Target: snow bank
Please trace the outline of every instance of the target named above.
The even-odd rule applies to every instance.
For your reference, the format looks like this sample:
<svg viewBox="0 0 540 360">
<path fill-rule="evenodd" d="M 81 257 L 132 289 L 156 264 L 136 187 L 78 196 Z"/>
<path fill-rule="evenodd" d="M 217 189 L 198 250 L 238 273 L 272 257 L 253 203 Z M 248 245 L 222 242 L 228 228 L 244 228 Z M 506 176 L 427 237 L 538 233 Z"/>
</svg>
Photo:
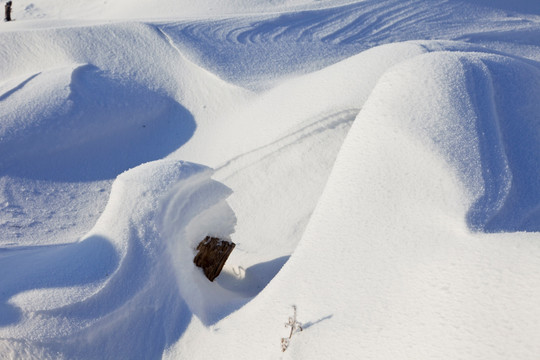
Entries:
<svg viewBox="0 0 540 360">
<path fill-rule="evenodd" d="M 532 320 L 540 314 L 534 300 L 540 293 L 538 234 L 526 233 L 487 235 L 471 232 L 471 212 L 476 212 L 480 202 L 483 215 L 500 228 L 509 222 L 514 225 L 529 218 L 501 210 L 499 200 L 525 208 L 532 193 L 520 197 L 518 190 L 523 171 L 533 178 L 538 168 L 530 154 L 505 162 L 516 151 L 534 151 L 538 143 L 535 133 L 518 131 L 513 126 L 524 129 L 539 120 L 524 115 L 538 113 L 536 102 L 525 94 L 538 90 L 537 65 L 498 56 L 443 53 L 420 56 L 396 66 L 382 77 L 353 126 L 339 156 L 325 192 L 300 244 L 281 276 L 284 283 L 275 294 L 288 294 L 287 300 L 304 309 L 304 319 L 316 319 L 331 314 L 325 325 L 313 332 L 316 342 L 298 337 L 298 348 L 290 353 L 305 356 L 349 356 L 353 354 L 373 358 L 403 357 L 508 358 L 533 359 L 538 352 L 538 325 Z M 317 296 L 323 276 L 329 280 L 325 285 L 327 297 L 316 305 L 310 300 Z M 310 277 L 292 285 L 288 280 L 301 273 L 310 273 Z M 513 84 L 518 83 L 521 88 L 515 96 Z M 519 227 L 509 227 L 507 231 L 524 230 Z M 519 74 L 530 74 L 527 82 Z"/>
<path fill-rule="evenodd" d="M 5 89 L 2 104 L 2 123 L 0 129 L 0 152 L 7 154 L 1 158 L 0 172 L 25 177 L 69 181 L 83 181 L 114 178 L 118 174 L 141 163 L 162 158 L 189 140 L 195 129 L 195 123 L 190 113 L 172 99 L 132 82 L 120 79 L 92 65 L 82 65 L 75 68 L 63 68 L 40 72 L 29 77 L 10 81 L 2 85 Z"/>
<path fill-rule="evenodd" d="M 193 264 L 194 250 L 199 241 L 209 234 L 227 237 L 234 231 L 235 217 L 225 201 L 231 190 L 209 178 L 213 172 L 206 167 L 182 162 L 161 160 L 143 165 L 121 174 L 113 184 L 110 199 L 95 227 L 79 242 L 67 245 L 11 248 L 0 253 L 2 272 L 7 275 L 0 280 L 3 293 L 1 300 L 2 320 L 0 334 L 3 352 L 18 357 L 27 354 L 43 357 L 90 358 L 101 357 L 105 354 L 119 354 L 132 358 L 141 356 L 154 358 L 178 338 L 187 325 L 192 314 L 206 321 L 222 317 L 233 310 L 242 297 L 207 280 L 199 269 Z M 133 329 L 139 329 L 134 337 Z"/>
<path fill-rule="evenodd" d="M 128 23 L 5 32 L 0 32 L 0 52 L 2 59 L 0 70 L 0 185 L 0 227 L 2 244 L 36 245 L 68 243 L 79 239 L 92 228 L 106 204 L 112 181 L 122 172 L 145 162 L 164 158 L 193 139 L 196 130 L 203 134 L 211 130 L 217 116 L 230 110 L 249 97 L 249 92 L 227 83 L 185 58 L 173 42 L 158 26 L 133 23 Z M 192 148 L 194 153 L 201 153 L 205 143 Z M 188 155 L 176 159 L 195 160 Z"/>
<path fill-rule="evenodd" d="M 534 186 L 538 167 L 534 154 L 540 141 L 530 127 L 537 127 L 538 63 L 487 53 L 443 51 L 440 43 L 427 43 L 426 48 L 439 47 L 439 51 L 417 56 L 391 67 L 381 76 L 355 121 L 341 149 L 323 194 L 296 249 L 281 271 L 253 301 L 216 325 L 220 332 L 209 332 L 194 324 L 168 356 L 198 358 L 197 349 L 203 344 L 215 344 L 204 356 L 254 358 L 262 353 L 270 359 L 280 355 L 279 338 L 289 336 L 283 324 L 292 313 L 292 303 L 298 307 L 298 320 L 304 323 L 304 331 L 293 336 L 284 358 L 442 358 L 507 358 L 534 359 L 538 353 L 538 324 L 534 321 L 540 314 L 535 302 L 540 293 L 538 233 L 520 233 L 481 234 L 475 230 L 520 231 L 532 228 L 538 201 L 522 179 Z M 250 318 L 259 331 L 241 328 Z M 243 339 L 227 352 L 225 345 L 239 338 Z"/>
<path fill-rule="evenodd" d="M 0 77 L 2 83 L 7 81 L 3 96 L 7 97 L 13 90 L 19 90 L 18 85 L 38 74 L 61 68 L 76 68 L 83 65 L 94 66 L 101 75 L 121 88 L 115 94 L 121 96 L 131 87 L 144 87 L 163 96 L 167 96 L 177 101 L 196 117 L 203 114 L 213 114 L 223 112 L 225 107 L 234 104 L 249 92 L 229 84 L 187 59 L 176 45 L 158 25 L 129 22 L 127 23 L 76 26 L 70 23 L 65 27 L 38 29 L 26 29 L 26 31 L 0 32 L 0 52 L 3 60 Z M 110 94 L 112 89 L 107 90 L 108 83 L 103 79 L 104 83 L 94 85 L 106 94 Z M 32 88 L 32 81 L 28 81 L 20 90 Z M 144 100 L 136 97 L 135 102 Z"/>
<path fill-rule="evenodd" d="M 229 202 L 239 220 L 233 239 L 238 245 L 231 257 L 231 262 L 239 268 L 225 267 L 231 273 L 246 270 L 242 284 L 234 285 L 243 287 L 252 280 L 262 289 L 294 250 L 325 186 L 340 147 L 354 119 L 376 83 L 377 79 L 386 69 L 399 62 L 426 52 L 425 48 L 415 43 L 406 43 L 378 47 L 317 72 L 292 79 L 260 95 L 257 99 L 214 125 L 214 132 L 207 133 L 204 141 L 208 143 L 207 151 L 196 155 L 199 162 L 211 164 L 230 159 L 216 169 L 215 178 L 235 190 Z M 358 82 L 350 74 L 357 74 L 364 81 Z M 261 272 L 262 263 L 267 263 L 266 273 Z"/>
</svg>

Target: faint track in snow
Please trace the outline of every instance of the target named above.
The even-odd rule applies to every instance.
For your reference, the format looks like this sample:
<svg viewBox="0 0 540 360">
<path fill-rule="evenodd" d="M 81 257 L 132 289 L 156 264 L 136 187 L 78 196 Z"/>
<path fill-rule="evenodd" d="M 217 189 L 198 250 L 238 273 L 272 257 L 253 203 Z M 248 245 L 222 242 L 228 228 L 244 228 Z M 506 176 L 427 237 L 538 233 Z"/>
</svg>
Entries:
<svg viewBox="0 0 540 360">
<path fill-rule="evenodd" d="M 331 115 L 326 116 L 316 121 L 305 124 L 296 130 L 277 140 L 269 144 L 262 146 L 247 153 L 238 156 L 228 161 L 216 169 L 216 173 L 219 172 L 219 179 L 226 179 L 234 173 L 255 163 L 261 161 L 278 152 L 284 151 L 288 148 L 302 142 L 305 139 L 336 128 L 336 127 L 343 126 L 349 129 L 360 109 L 347 109 Z"/>
<path fill-rule="evenodd" d="M 293 253 L 302 236 L 323 191 L 343 142 L 359 110 L 353 108 L 330 114 L 323 114 L 302 123 L 279 136 L 273 141 L 234 158 L 217 168 L 214 177 L 235 191 L 228 201 L 237 216 L 238 224 L 232 238 L 238 245 L 238 251 L 232 254 L 229 264 L 241 264 L 246 268 L 257 265 L 253 259 L 269 263 L 264 283 L 269 281 L 268 273 L 277 274 L 283 262 L 274 260 Z"/>
<path fill-rule="evenodd" d="M 25 85 L 41 74 L 41 71 L 37 73 L 32 75 L 28 77 L 17 85 L 16 86 L 0 95 L 0 101 L 2 101 L 6 99 L 14 93 L 21 89 L 25 87 Z"/>
</svg>

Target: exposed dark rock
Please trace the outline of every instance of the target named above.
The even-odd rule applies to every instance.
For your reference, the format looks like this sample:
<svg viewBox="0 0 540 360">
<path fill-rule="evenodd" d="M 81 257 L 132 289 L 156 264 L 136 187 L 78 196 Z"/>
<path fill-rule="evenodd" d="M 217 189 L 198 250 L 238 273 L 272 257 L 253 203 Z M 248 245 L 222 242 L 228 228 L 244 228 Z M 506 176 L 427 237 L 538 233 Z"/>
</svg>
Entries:
<svg viewBox="0 0 540 360">
<path fill-rule="evenodd" d="M 198 252 L 194 259 L 194 262 L 197 266 L 202 268 L 204 273 L 209 280 L 212 281 L 219 275 L 225 263 L 235 246 L 233 242 L 229 240 L 225 240 L 214 237 L 207 236 L 204 240 L 201 241 L 197 247 Z"/>
</svg>

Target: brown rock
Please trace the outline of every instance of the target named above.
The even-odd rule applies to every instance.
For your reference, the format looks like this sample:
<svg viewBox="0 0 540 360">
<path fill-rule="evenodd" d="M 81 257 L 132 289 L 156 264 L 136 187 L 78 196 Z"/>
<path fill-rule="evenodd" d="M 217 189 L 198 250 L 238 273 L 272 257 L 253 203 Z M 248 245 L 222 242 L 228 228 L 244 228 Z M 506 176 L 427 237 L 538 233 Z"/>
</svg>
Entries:
<svg viewBox="0 0 540 360">
<path fill-rule="evenodd" d="M 194 262 L 197 266 L 202 268 L 204 273 L 209 280 L 212 281 L 219 275 L 225 263 L 235 246 L 233 242 L 226 240 L 224 240 L 214 237 L 207 236 L 204 240 L 201 241 L 197 247 L 198 252 L 194 259 Z"/>
</svg>

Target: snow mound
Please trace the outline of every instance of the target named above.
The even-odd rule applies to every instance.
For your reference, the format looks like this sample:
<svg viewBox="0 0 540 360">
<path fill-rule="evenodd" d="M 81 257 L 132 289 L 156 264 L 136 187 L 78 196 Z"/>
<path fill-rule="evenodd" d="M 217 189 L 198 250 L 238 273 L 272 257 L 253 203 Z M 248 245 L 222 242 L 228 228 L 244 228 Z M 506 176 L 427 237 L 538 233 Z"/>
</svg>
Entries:
<svg viewBox="0 0 540 360">
<path fill-rule="evenodd" d="M 378 100 L 369 100 L 363 112 L 369 114 L 371 101 L 376 103 L 378 116 L 393 122 L 387 125 L 394 132 L 409 132 L 413 141 L 422 141 L 434 152 L 443 157 L 446 164 L 456 170 L 455 174 L 462 183 L 465 196 L 471 202 L 466 218 L 471 229 L 490 232 L 511 231 L 538 231 L 537 209 L 540 199 L 535 194 L 534 189 L 538 188 L 538 161 L 534 155 L 539 149 L 540 139 L 534 130 L 539 124 L 540 107 L 536 100 L 539 96 L 540 66 L 535 62 L 503 55 L 482 53 L 467 53 L 438 51 L 400 64 L 387 73 L 379 82 L 371 97 Z"/>
<path fill-rule="evenodd" d="M 229 84 L 184 57 L 181 51 L 159 26 L 137 23 L 123 23 L 91 26 L 61 27 L 0 33 L 0 51 L 3 60 L 0 69 L 0 174 L 0 228 L 2 245 L 35 245 L 68 243 L 79 239 L 91 229 L 105 207 L 112 182 L 121 172 L 146 162 L 167 157 L 193 140 L 199 144 L 192 148 L 192 154 L 202 153 L 206 145 L 199 142 L 211 128 L 216 117 L 249 97 L 249 92 Z M 200 162 L 189 155 L 174 158 Z"/>
<path fill-rule="evenodd" d="M 192 314 L 206 321 L 214 321 L 241 305 L 243 297 L 208 281 L 193 263 L 196 244 L 208 234 L 231 237 L 236 220 L 225 200 L 230 193 L 228 188 L 210 178 L 212 172 L 208 167 L 168 159 L 145 164 L 121 174 L 114 182 L 108 204 L 94 228 L 79 242 L 67 245 L 11 248 L 0 253 L 2 272 L 11 276 L 0 279 L 3 291 L 1 300 L 2 318 L 0 337 L 12 339 L 3 341 L 3 346 L 18 354 L 31 353 L 53 354 L 61 349 L 61 353 L 68 358 L 94 358 L 106 353 L 119 351 L 128 357 L 155 357 L 179 337 Z M 135 339 L 131 337 L 132 328 L 147 329 Z"/>
<path fill-rule="evenodd" d="M 536 186 L 538 166 L 535 155 L 540 143 L 536 131 L 526 130 L 538 126 L 538 63 L 496 55 L 442 51 L 413 58 L 390 69 L 379 81 L 352 127 L 339 155 L 325 191 L 297 250 L 279 276 L 281 281 L 274 294 L 288 294 L 288 300 L 304 310 L 306 319 L 318 319 L 332 313 L 326 325 L 312 335 L 318 338 L 316 344 L 308 337 L 298 341 L 297 351 L 304 356 L 347 356 L 348 343 L 340 343 L 351 331 L 360 334 L 356 353 L 372 358 L 390 358 L 398 353 L 405 358 L 436 357 L 473 358 L 480 353 L 487 358 L 534 358 L 538 352 L 538 323 L 531 321 L 540 315 L 534 300 L 540 293 L 538 233 L 484 234 L 470 231 L 519 231 L 538 227 L 538 218 L 531 217 L 539 203 L 532 190 L 523 193 L 527 183 Z M 326 284 L 329 296 L 317 306 L 311 300 L 321 286 L 320 278 L 330 272 L 332 276 Z M 312 274 L 309 279 L 293 285 L 287 279 L 300 272 Z M 524 340 L 530 347 L 520 346 Z"/>
<path fill-rule="evenodd" d="M 537 343 L 539 309 L 535 301 L 540 294 L 539 233 L 512 233 L 488 234 L 492 231 L 519 231 L 536 229 L 539 222 L 535 213 L 539 200 L 530 186 L 537 188 L 538 164 L 535 157 L 540 141 L 534 128 L 538 127 L 539 63 L 508 56 L 479 51 L 465 44 L 442 42 L 420 42 L 428 52 L 400 62 L 386 70 L 378 80 L 352 126 L 338 155 L 328 182 L 300 242 L 283 268 L 254 300 L 219 323 L 220 337 L 207 333 L 194 325 L 167 354 L 171 359 L 180 356 L 197 357 L 197 348 L 211 341 L 214 346 L 204 355 L 215 356 L 253 358 L 262 352 L 279 356 L 279 338 L 289 335 L 282 325 L 292 313 L 291 303 L 298 307 L 298 320 L 304 323 L 304 331 L 294 336 L 285 356 L 292 358 L 427 358 L 474 358 L 481 353 L 486 359 L 514 357 L 533 359 L 540 350 Z M 256 319 L 261 331 L 240 330 L 246 319 Z M 223 351 L 237 337 L 244 339 L 232 351 Z"/>
<path fill-rule="evenodd" d="M 0 90 L 2 101 L 0 136 L 0 152 L 7 155 L 0 160 L 0 171 L 7 174 L 30 178 L 34 177 L 51 180 L 72 181 L 83 181 L 114 178 L 118 174 L 141 163 L 162 158 L 178 148 L 191 137 L 195 129 L 195 124 L 191 114 L 174 100 L 135 83 L 118 78 L 92 65 L 82 65 L 75 68 L 63 68 L 46 71 L 5 82 Z"/>
</svg>

